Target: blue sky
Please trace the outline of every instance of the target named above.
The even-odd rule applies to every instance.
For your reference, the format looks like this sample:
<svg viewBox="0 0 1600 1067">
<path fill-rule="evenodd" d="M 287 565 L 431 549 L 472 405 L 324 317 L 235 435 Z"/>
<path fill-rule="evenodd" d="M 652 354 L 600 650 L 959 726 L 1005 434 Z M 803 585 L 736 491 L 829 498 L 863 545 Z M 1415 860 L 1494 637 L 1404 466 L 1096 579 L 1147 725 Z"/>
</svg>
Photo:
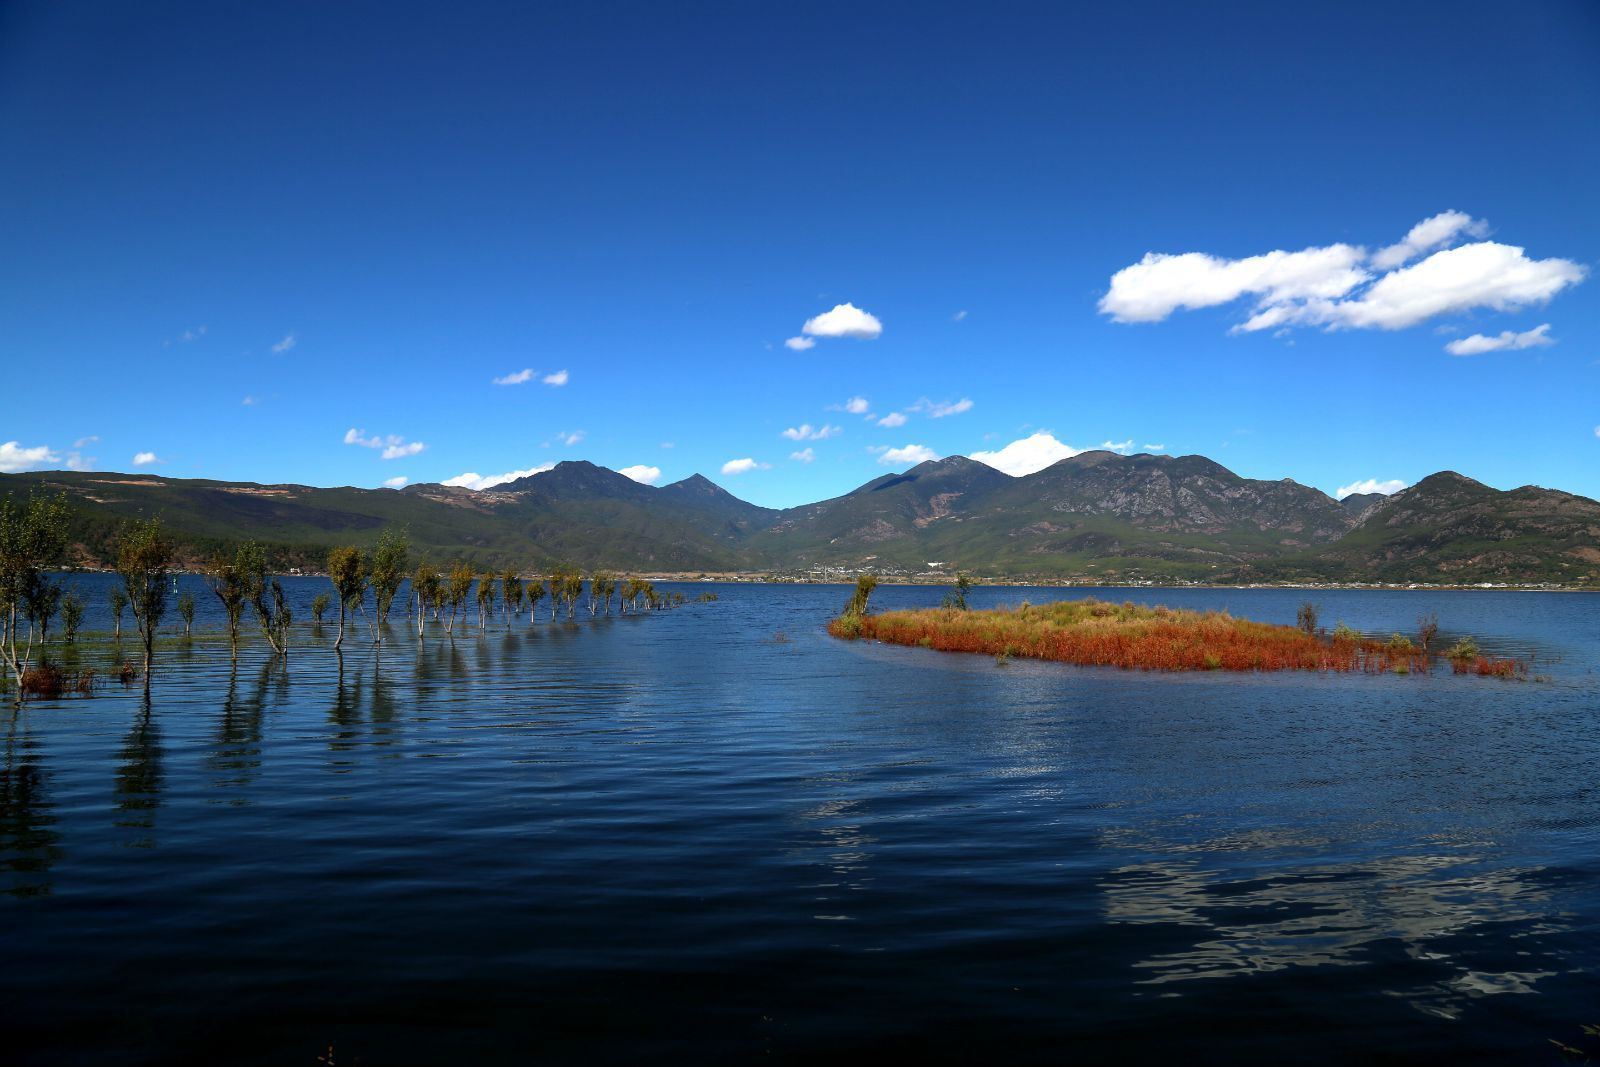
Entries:
<svg viewBox="0 0 1600 1067">
<path fill-rule="evenodd" d="M 64 467 L 326 485 L 491 477 L 580 457 L 665 483 L 700 471 L 744 498 L 779 507 L 835 495 L 925 455 L 995 453 L 1016 470 L 1103 443 L 1207 455 L 1252 478 L 1291 477 L 1331 492 L 1362 482 L 1410 482 L 1447 467 L 1504 488 L 1535 482 L 1600 497 L 1600 8 L 1591 3 L 1385 4 L 1323 5 L 914 5 L 282 5 L 10 3 L 0 13 L 0 470 Z"/>
</svg>

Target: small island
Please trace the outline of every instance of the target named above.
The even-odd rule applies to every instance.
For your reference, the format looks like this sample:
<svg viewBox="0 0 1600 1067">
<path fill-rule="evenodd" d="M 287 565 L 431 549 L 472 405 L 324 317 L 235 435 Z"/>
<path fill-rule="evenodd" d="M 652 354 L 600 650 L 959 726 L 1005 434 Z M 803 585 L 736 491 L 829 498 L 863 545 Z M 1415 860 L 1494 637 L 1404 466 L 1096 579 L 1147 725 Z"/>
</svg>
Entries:
<svg viewBox="0 0 1600 1067">
<path fill-rule="evenodd" d="M 1470 638 L 1463 638 L 1439 655 L 1430 648 L 1437 626 L 1426 622 L 1419 642 L 1398 633 L 1379 641 L 1340 624 L 1330 633 L 1317 629 L 1315 615 L 1302 608 L 1302 626 L 1270 624 L 1237 618 L 1224 611 L 1195 611 L 1087 598 L 975 611 L 956 606 L 867 614 L 860 590 L 844 613 L 829 623 L 829 634 L 846 639 L 862 638 L 945 651 L 991 654 L 1002 662 L 1017 656 L 1084 665 L 1168 671 L 1268 671 L 1291 670 L 1384 673 L 1426 672 L 1441 658 L 1456 672 L 1508 678 L 1526 677 L 1528 665 L 1522 660 L 1484 656 Z"/>
</svg>

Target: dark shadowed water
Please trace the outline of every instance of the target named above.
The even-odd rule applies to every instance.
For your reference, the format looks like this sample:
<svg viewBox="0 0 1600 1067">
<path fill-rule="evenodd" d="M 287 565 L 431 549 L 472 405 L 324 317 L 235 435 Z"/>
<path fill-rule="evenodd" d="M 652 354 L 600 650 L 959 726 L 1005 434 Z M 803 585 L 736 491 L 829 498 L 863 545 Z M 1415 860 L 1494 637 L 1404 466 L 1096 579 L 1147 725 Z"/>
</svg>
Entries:
<svg viewBox="0 0 1600 1067">
<path fill-rule="evenodd" d="M 929 1060 L 1252 1062 L 1555 1062 L 1550 1037 L 1583 1044 L 1580 1024 L 1600 1021 L 1600 598 L 1497 592 L 1315 592 L 1324 619 L 1386 634 L 1436 610 L 1448 637 L 1468 631 L 1497 651 L 1538 655 L 1542 684 L 1450 676 L 1160 675 L 954 655 L 829 639 L 822 627 L 848 596 L 842 587 L 710 586 L 722 599 L 650 616 L 514 625 L 418 645 L 399 624 L 380 654 L 356 632 L 339 668 L 323 637 L 302 632 L 285 674 L 254 640 L 231 670 L 209 595 L 196 581 L 204 635 L 164 640 L 150 704 L 113 684 L 93 698 L 34 703 L 0 721 L 0 1012 L 9 1063 L 311 1063 L 332 1044 L 340 1064 L 812 1060 L 898 1050 Z M 1301 592 L 1197 590 L 1101 594 L 1292 623 Z M 937 602 L 942 590 L 883 587 L 875 608 Z M 1070 590 L 980 590 L 974 604 L 1081 595 Z M 89 625 L 103 627 L 104 579 L 78 577 L 98 610 Z M 305 579 L 291 590 L 302 606 L 327 583 Z M 88 641 L 81 658 L 102 667 L 110 650 Z"/>
</svg>

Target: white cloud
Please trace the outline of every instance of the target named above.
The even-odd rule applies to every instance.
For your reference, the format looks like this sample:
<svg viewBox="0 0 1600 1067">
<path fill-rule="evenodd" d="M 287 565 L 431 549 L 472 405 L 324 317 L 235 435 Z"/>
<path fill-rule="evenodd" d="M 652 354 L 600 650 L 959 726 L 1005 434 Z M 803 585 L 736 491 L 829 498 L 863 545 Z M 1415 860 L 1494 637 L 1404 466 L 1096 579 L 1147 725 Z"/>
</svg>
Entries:
<svg viewBox="0 0 1600 1067">
<path fill-rule="evenodd" d="M 661 476 L 661 468 L 654 466 L 640 464 L 622 468 L 617 472 L 640 484 L 653 485 Z"/>
<path fill-rule="evenodd" d="M 1107 440 L 1100 445 L 1101 449 L 1120 453 L 1125 455 L 1131 452 L 1134 443 L 1134 439 L 1129 439 L 1123 442 L 1114 442 Z"/>
<path fill-rule="evenodd" d="M 1418 255 L 1453 243 L 1457 236 L 1463 234 L 1475 237 L 1484 237 L 1488 231 L 1488 224 L 1457 211 L 1447 211 L 1416 224 L 1400 242 L 1377 251 L 1371 255 L 1371 265 L 1380 270 L 1390 270 L 1403 264 Z"/>
<path fill-rule="evenodd" d="M 1337 499 L 1342 500 L 1351 495 L 1358 494 L 1375 494 L 1390 495 L 1408 487 L 1408 483 L 1399 479 L 1379 480 L 1369 478 L 1365 480 L 1355 482 L 1337 489 L 1335 495 Z"/>
<path fill-rule="evenodd" d="M 1450 342 L 1444 347 L 1450 354 L 1458 356 L 1469 356 L 1497 350 L 1519 350 L 1534 347 L 1554 345 L 1555 340 L 1547 335 L 1551 325 L 1547 323 L 1521 333 L 1508 330 L 1494 336 L 1477 334 Z"/>
<path fill-rule="evenodd" d="M 583 440 L 585 436 L 585 431 L 580 430 L 576 431 L 558 433 L 556 436 L 563 444 L 569 447 L 575 446 Z"/>
<path fill-rule="evenodd" d="M 96 443 L 101 439 L 96 435 L 91 435 L 75 440 L 73 444 L 73 449 L 82 449 L 87 447 L 92 444 Z"/>
<path fill-rule="evenodd" d="M 937 452 L 925 446 L 916 444 L 909 444 L 900 448 L 888 448 L 880 455 L 878 462 L 883 465 L 896 466 L 906 465 L 911 466 L 940 458 Z"/>
<path fill-rule="evenodd" d="M 1364 248 L 1343 243 L 1291 252 L 1280 251 L 1234 260 L 1194 252 L 1175 255 L 1148 252 L 1140 262 L 1116 272 L 1098 307 L 1121 323 L 1162 321 L 1178 309 L 1219 306 L 1250 296 L 1255 302 L 1246 320 L 1233 328 L 1235 332 L 1278 331 L 1295 325 L 1393 330 L 1411 327 L 1434 317 L 1484 308 L 1506 312 L 1543 302 L 1584 278 L 1588 268 L 1566 259 L 1529 260 L 1522 248 L 1486 240 L 1445 248 L 1461 236 L 1482 236 L 1486 225 L 1458 212 L 1447 212 L 1417 224 L 1402 242 L 1369 255 Z M 1431 249 L 1438 249 L 1410 266 L 1400 265 Z"/>
<path fill-rule="evenodd" d="M 45 469 L 60 462 L 61 457 L 47 446 L 24 447 L 17 441 L 0 442 L 0 473 L 15 473 L 28 470 Z"/>
<path fill-rule="evenodd" d="M 569 372 L 565 369 L 564 369 L 545 375 L 542 379 L 543 383 L 550 386 L 558 387 L 566 385 L 569 380 Z"/>
<path fill-rule="evenodd" d="M 476 491 L 490 489 L 509 482 L 551 470 L 555 464 L 547 463 L 532 468 L 513 471 L 498 475 L 485 477 L 475 472 L 468 472 L 446 480 L 442 484 L 446 486 L 466 488 Z"/>
<path fill-rule="evenodd" d="M 142 466 L 149 465 L 161 462 L 155 453 L 150 451 L 137 452 L 132 459 L 133 466 Z"/>
<path fill-rule="evenodd" d="M 284 337 L 280 342 L 276 343 L 271 346 L 271 351 L 276 354 L 283 354 L 293 349 L 296 345 L 296 340 L 295 335 L 291 332 Z"/>
<path fill-rule="evenodd" d="M 868 415 L 870 411 L 870 404 L 866 398 L 854 395 L 842 404 L 830 405 L 827 410 L 840 411 L 854 415 Z"/>
<path fill-rule="evenodd" d="M 492 384 L 503 386 L 517 385 L 525 383 L 533 377 L 535 372 L 530 367 L 498 377 L 492 378 Z"/>
<path fill-rule="evenodd" d="M 941 418 L 966 412 L 973 407 L 973 401 L 964 398 L 953 403 L 948 402 L 929 405 L 926 410 L 930 418 Z"/>
<path fill-rule="evenodd" d="M 675 442 L 662 442 L 660 445 L 661 448 L 666 449 L 671 449 L 675 448 Z"/>
<path fill-rule="evenodd" d="M 96 459 L 92 457 L 85 457 L 75 450 L 67 453 L 66 461 L 67 469 L 75 471 L 88 471 L 93 470 Z"/>
<path fill-rule="evenodd" d="M 246 395 L 240 403 L 244 406 L 256 406 L 259 402 L 255 396 L 251 395 Z"/>
<path fill-rule="evenodd" d="M 999 450 L 971 452 L 968 457 L 1015 477 L 1021 477 L 1044 469 L 1061 460 L 1078 455 L 1085 451 L 1059 441 L 1054 435 L 1046 431 L 1039 431 L 1025 438 L 1011 442 Z"/>
<path fill-rule="evenodd" d="M 839 426 L 825 425 L 815 429 L 808 423 L 804 423 L 799 426 L 785 429 L 780 436 L 794 441 L 823 440 L 836 436 L 842 431 Z"/>
<path fill-rule="evenodd" d="M 179 336 L 179 341 L 186 343 L 196 341 L 207 333 L 207 326 L 202 325 L 186 330 Z"/>
<path fill-rule="evenodd" d="M 964 310 L 958 310 L 952 317 L 952 321 L 957 322 L 963 321 L 968 315 L 968 311 Z"/>
<path fill-rule="evenodd" d="M 859 339 L 875 339 L 881 335 L 883 327 L 876 317 L 850 303 L 838 304 L 831 310 L 806 321 L 801 329 L 804 335 L 815 337 L 845 337 Z"/>
<path fill-rule="evenodd" d="M 790 458 L 801 463 L 809 464 L 813 462 L 815 458 L 814 448 L 808 447 L 804 448 L 804 449 L 791 453 Z"/>
<path fill-rule="evenodd" d="M 904 414 L 895 412 L 886 415 L 877 421 L 877 426 L 888 428 L 895 428 L 905 425 L 908 420 Z"/>
<path fill-rule="evenodd" d="M 1150 444 L 1148 443 L 1143 446 L 1144 451 L 1152 453 L 1157 453 L 1166 451 L 1166 447 L 1162 444 Z"/>
<path fill-rule="evenodd" d="M 751 458 L 747 457 L 728 461 L 722 465 L 721 470 L 722 475 L 738 475 L 757 470 L 770 469 L 770 464 L 760 463 Z"/>
<path fill-rule="evenodd" d="M 816 342 L 812 339 L 804 336 L 797 336 L 786 339 L 784 342 L 785 347 L 791 350 L 798 351 L 803 351 L 808 350 L 814 347 Z"/>
<path fill-rule="evenodd" d="M 383 481 L 383 486 L 393 489 L 398 489 L 406 485 L 409 479 L 405 476 L 396 476 Z"/>
<path fill-rule="evenodd" d="M 363 430 L 350 428 L 343 437 L 343 443 L 374 449 L 382 449 L 381 458 L 386 461 L 418 454 L 427 447 L 421 442 L 407 442 L 401 435 L 366 436 Z"/>
</svg>

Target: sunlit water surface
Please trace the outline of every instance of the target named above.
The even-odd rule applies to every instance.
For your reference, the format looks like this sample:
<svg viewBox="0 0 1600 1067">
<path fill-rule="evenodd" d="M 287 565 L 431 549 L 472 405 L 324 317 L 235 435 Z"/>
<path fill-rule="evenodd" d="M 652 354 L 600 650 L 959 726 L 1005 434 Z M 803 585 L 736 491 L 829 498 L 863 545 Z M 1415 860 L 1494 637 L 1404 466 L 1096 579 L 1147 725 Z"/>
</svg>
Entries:
<svg viewBox="0 0 1600 1067">
<path fill-rule="evenodd" d="M 930 1060 L 1312 1062 L 1358 1059 L 1551 1062 L 1550 1037 L 1582 1045 L 1581 1024 L 1600 1019 L 1600 598 L 1496 592 L 1317 592 L 1323 619 L 1385 634 L 1436 610 L 1448 638 L 1466 631 L 1497 652 L 1537 655 L 1538 684 L 1453 676 L 1163 675 L 965 656 L 829 639 L 822 627 L 848 596 L 842 587 L 692 585 L 721 599 L 651 616 L 510 623 L 419 644 L 400 618 L 380 652 L 353 629 L 339 669 L 328 628 L 299 631 L 286 672 L 252 639 L 232 669 L 211 595 L 191 579 L 201 605 L 195 638 L 164 638 L 150 700 L 112 683 L 92 698 L 33 703 L 0 723 L 0 1014 L 10 1063 L 307 1063 L 333 1045 L 339 1064 L 795 1060 L 896 1049 Z M 1102 591 L 1102 595 L 1292 622 L 1303 594 L 1290 591 Z M 1085 595 L 1073 590 L 987 589 L 974 605 Z M 883 587 L 875 608 L 937 602 L 943 590 Z M 77 576 L 103 629 L 106 580 Z M 300 617 L 324 581 L 291 582 Z M 91 638 L 77 656 L 102 669 L 113 653 Z"/>
</svg>

